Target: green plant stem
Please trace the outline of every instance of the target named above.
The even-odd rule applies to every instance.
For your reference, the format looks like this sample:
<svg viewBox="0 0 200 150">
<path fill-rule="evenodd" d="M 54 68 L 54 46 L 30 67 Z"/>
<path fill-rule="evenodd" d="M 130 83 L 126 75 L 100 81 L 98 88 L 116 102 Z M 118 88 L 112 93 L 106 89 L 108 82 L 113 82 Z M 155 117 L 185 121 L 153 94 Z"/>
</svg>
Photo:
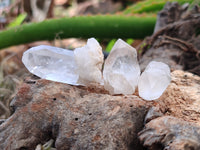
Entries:
<svg viewBox="0 0 200 150">
<path fill-rule="evenodd" d="M 0 49 L 3 48 L 14 45 L 22 44 L 42 40 L 53 40 L 57 38 L 68 38 L 73 37 L 80 38 L 90 38 L 88 37 L 103 38 L 144 38 L 144 37 L 152 34 L 156 20 L 156 17 L 151 16 L 147 17 L 142 17 L 109 15 L 103 16 L 99 15 L 97 16 L 83 16 L 68 18 L 53 19 L 44 21 L 39 23 L 33 23 L 25 24 L 21 26 L 13 28 L 8 29 L 0 32 Z"/>
</svg>

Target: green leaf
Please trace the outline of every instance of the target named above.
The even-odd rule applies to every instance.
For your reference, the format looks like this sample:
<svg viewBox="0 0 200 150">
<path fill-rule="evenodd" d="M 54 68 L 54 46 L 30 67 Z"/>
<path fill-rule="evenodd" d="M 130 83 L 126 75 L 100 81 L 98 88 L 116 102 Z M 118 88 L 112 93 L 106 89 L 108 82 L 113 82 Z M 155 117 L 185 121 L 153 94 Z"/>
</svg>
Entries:
<svg viewBox="0 0 200 150">
<path fill-rule="evenodd" d="M 11 22 L 9 23 L 7 27 L 9 28 L 14 27 L 21 25 L 27 16 L 27 14 L 25 13 L 18 15 L 17 18 L 16 18 Z"/>
<path fill-rule="evenodd" d="M 130 38 L 126 40 L 126 44 L 127 42 L 130 46 L 134 41 L 134 39 Z"/>
<path fill-rule="evenodd" d="M 106 52 L 110 52 L 116 41 L 116 39 L 112 39 L 108 44 L 106 48 Z"/>
<path fill-rule="evenodd" d="M 139 1 L 136 3 L 130 6 L 123 11 L 123 14 L 127 14 L 144 13 L 156 13 L 162 9 L 166 3 L 167 2 L 177 2 L 182 5 L 182 4 L 187 3 L 192 4 L 190 3 L 200 4 L 200 1 L 198 0 L 145 0 L 143 1 Z"/>
</svg>

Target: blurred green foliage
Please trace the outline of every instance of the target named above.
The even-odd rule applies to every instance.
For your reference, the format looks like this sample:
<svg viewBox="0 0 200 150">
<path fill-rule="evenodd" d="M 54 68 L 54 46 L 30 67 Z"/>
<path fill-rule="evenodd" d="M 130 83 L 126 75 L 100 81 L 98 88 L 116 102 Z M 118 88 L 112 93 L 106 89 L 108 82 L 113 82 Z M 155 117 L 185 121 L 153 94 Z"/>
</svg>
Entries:
<svg viewBox="0 0 200 150">
<path fill-rule="evenodd" d="M 146 12 L 147 13 L 156 13 L 162 9 L 166 3 L 167 2 L 178 2 L 180 4 L 188 3 L 190 4 L 194 3 L 196 4 L 200 4 L 200 1 L 198 0 L 143 0 L 145 1 L 140 1 L 130 6 L 122 12 L 124 13 L 122 14 L 129 14 L 142 13 Z"/>
<path fill-rule="evenodd" d="M 22 24 L 27 16 L 27 14 L 25 13 L 18 15 L 13 21 L 9 23 L 7 27 L 9 28 L 14 27 L 16 27 Z"/>
</svg>

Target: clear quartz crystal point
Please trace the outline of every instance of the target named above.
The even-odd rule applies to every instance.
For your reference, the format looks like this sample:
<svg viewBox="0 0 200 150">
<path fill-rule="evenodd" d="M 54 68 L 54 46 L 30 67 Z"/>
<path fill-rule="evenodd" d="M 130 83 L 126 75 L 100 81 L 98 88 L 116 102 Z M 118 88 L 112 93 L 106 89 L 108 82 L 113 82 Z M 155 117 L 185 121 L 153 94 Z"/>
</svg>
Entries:
<svg viewBox="0 0 200 150">
<path fill-rule="evenodd" d="M 138 83 L 139 78 L 140 74 L 140 68 L 137 59 L 137 51 L 132 47 L 122 40 L 118 39 L 112 49 L 108 57 L 105 62 L 104 67 L 103 73 L 104 81 L 104 86 L 106 90 L 108 90 L 110 94 L 122 94 L 126 95 L 127 94 L 133 94 Z"/>
<path fill-rule="evenodd" d="M 140 77 L 138 86 L 139 96 L 146 100 L 154 100 L 160 97 L 163 93 L 167 87 L 170 83 L 171 79 L 170 72 L 170 68 L 165 63 L 153 61 L 151 62 L 150 62 Z"/>
<path fill-rule="evenodd" d="M 92 83 L 98 83 L 103 84 L 102 69 L 102 67 L 104 59 L 101 46 L 99 44 L 96 39 L 92 38 L 91 38 L 89 39 L 88 39 L 87 43 L 84 47 L 78 48 L 75 49 L 74 52 L 76 62 L 78 67 L 77 71 L 79 75 L 78 83 L 86 85 Z"/>
<path fill-rule="evenodd" d="M 73 51 L 68 50 L 51 46 L 47 46 L 43 45 L 39 46 L 33 47 L 23 53 L 22 61 L 28 70 L 32 73 L 44 79 L 60 82 L 66 83 L 74 85 L 77 85 L 78 75 L 76 72 L 77 68 L 77 66 L 75 60 Z"/>
</svg>

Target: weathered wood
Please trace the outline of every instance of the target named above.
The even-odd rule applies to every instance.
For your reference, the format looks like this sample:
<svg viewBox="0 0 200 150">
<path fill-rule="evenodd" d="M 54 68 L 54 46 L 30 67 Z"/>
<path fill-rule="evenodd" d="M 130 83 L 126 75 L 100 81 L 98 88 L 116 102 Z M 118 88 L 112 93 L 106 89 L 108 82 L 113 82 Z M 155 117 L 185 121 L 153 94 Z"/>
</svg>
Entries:
<svg viewBox="0 0 200 150">
<path fill-rule="evenodd" d="M 143 46 L 137 49 L 142 50 L 142 55 L 140 61 L 142 71 L 150 61 L 154 60 L 161 61 L 166 63 L 170 66 L 172 70 L 181 69 L 200 75 L 200 37 L 199 33 L 200 29 L 200 8 L 196 6 L 190 11 L 187 10 L 187 7 L 178 5 L 178 3 L 167 3 L 162 11 L 158 13 L 157 21 L 154 33 L 151 37 L 147 38 L 142 45 Z"/>
</svg>

